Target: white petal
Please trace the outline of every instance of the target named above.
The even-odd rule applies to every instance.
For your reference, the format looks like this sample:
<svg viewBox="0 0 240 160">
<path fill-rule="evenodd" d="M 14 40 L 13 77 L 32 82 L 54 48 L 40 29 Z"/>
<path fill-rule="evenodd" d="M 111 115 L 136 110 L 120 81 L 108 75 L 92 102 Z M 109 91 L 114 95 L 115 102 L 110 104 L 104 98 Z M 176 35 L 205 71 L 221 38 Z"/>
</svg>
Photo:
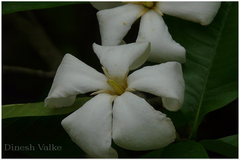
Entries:
<svg viewBox="0 0 240 160">
<path fill-rule="evenodd" d="M 143 15 L 141 20 L 140 25 L 138 36 L 136 41 L 139 42 L 147 41 L 151 42 L 151 51 L 148 60 L 150 61 L 159 63 L 171 61 L 177 61 L 181 63 L 185 63 L 186 59 L 185 50 L 181 45 L 175 42 L 172 38 L 172 37 L 168 31 L 168 28 L 164 21 L 162 17 L 153 10 L 149 10 L 148 12 Z"/>
<path fill-rule="evenodd" d="M 75 143 L 91 157 L 117 157 L 117 152 L 111 147 L 112 135 L 111 131 L 112 129 L 112 111 L 111 96 L 107 94 L 100 94 L 87 102 L 80 108 L 76 111 L 64 119 L 61 124 Z"/>
<path fill-rule="evenodd" d="M 157 4 L 157 7 L 165 14 L 166 14 L 177 17 L 187 20 L 199 23 L 203 25 L 207 25 L 210 24 L 216 15 L 221 5 L 221 2 L 161 2 Z"/>
<path fill-rule="evenodd" d="M 121 81 L 124 77 L 126 73 L 129 69 L 134 69 L 140 66 L 146 61 L 149 54 L 150 48 L 150 43 L 148 42 L 145 42 L 141 43 L 133 43 L 124 45 L 114 46 L 101 46 L 94 43 L 93 45 L 93 49 L 94 51 L 97 55 L 100 60 L 100 62 L 107 70 L 110 75 L 117 81 Z"/>
<path fill-rule="evenodd" d="M 113 8 L 120 6 L 125 4 L 121 2 L 90 2 L 93 7 L 99 10 L 100 10 L 106 9 Z"/>
<path fill-rule="evenodd" d="M 160 148 L 164 147 L 171 143 L 175 140 L 176 136 L 175 132 L 176 132 L 172 122 L 166 115 L 156 110 L 151 106 L 143 99 L 129 92 L 125 92 L 125 93 L 115 99 L 114 103 L 113 112 L 113 141 L 118 145 L 123 148 L 137 151 L 144 150 L 148 150 Z"/>
<path fill-rule="evenodd" d="M 157 96 L 162 97 L 163 105 L 166 108 L 171 111 L 176 111 L 180 109 L 182 105 L 184 98 L 185 83 L 182 75 L 182 71 L 181 64 L 177 62 L 168 62 L 158 65 L 152 66 L 148 66 L 134 72 L 128 77 L 128 87 L 131 88 L 141 91 L 150 93 Z"/>
<path fill-rule="evenodd" d="M 99 22 L 100 32 L 102 41 L 102 45 L 112 46 L 117 45 L 118 45 L 130 29 L 132 24 L 136 20 L 138 15 L 144 7 L 140 5 L 131 4 L 127 4 L 122 6 L 110 9 L 102 10 L 97 13 L 97 17 Z"/>
<path fill-rule="evenodd" d="M 102 74 L 97 71 L 91 67 L 87 65 L 73 56 L 69 54 L 66 54 L 63 59 L 58 69 L 56 74 L 50 91 L 47 98 L 45 100 L 45 106 L 54 107 L 63 107 L 72 105 L 74 103 L 76 95 L 103 89 L 109 88 L 109 85 L 107 83 L 107 78 Z"/>
</svg>

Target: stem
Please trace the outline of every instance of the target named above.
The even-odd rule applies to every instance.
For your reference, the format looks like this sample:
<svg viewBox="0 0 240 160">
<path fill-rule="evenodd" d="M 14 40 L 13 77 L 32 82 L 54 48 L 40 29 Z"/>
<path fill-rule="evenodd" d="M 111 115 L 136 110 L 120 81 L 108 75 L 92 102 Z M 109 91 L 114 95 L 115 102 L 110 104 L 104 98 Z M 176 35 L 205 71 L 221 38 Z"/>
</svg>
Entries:
<svg viewBox="0 0 240 160">
<path fill-rule="evenodd" d="M 37 76 L 43 78 L 53 78 L 55 74 L 55 71 L 47 72 L 45 72 L 41 70 L 36 70 L 22 67 L 10 66 L 3 66 L 2 68 L 3 74 L 5 74 L 11 72 L 18 73 L 22 73 L 34 76 Z"/>
</svg>

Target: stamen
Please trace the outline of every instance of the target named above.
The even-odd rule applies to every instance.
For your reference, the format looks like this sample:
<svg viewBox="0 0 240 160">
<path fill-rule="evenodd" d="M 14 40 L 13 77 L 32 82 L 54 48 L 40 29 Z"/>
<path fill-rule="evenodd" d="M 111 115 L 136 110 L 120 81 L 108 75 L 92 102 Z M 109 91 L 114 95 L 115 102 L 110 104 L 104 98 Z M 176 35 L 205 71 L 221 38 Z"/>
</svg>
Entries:
<svg viewBox="0 0 240 160">
<path fill-rule="evenodd" d="M 136 90 L 131 88 L 126 88 L 128 87 L 127 83 L 127 79 L 129 72 L 129 70 L 127 70 L 123 79 L 123 80 L 122 82 L 121 80 L 121 85 L 117 82 L 114 80 L 113 79 L 107 71 L 106 68 L 102 67 L 102 69 L 106 77 L 107 78 L 108 78 L 107 82 L 110 87 L 113 87 L 111 88 L 115 91 L 107 90 L 100 90 L 92 93 L 91 96 L 94 95 L 96 95 L 102 93 L 107 93 L 113 95 L 113 98 L 112 103 L 116 97 L 117 96 L 121 95 L 126 91 L 130 92 L 134 92 Z M 123 85 L 122 83 L 123 82 Z"/>
<path fill-rule="evenodd" d="M 95 92 L 94 91 L 91 95 L 90 93 L 90 96 L 95 95 L 102 93 L 107 93 L 113 95 L 117 94 L 109 90 L 100 90 Z"/>
<path fill-rule="evenodd" d="M 108 79 L 107 82 L 114 90 L 115 91 L 120 95 L 123 93 L 124 93 L 124 91 L 123 87 L 118 84 L 118 83 L 111 79 Z"/>
<path fill-rule="evenodd" d="M 145 8 L 138 14 L 137 18 L 139 18 L 149 10 L 149 8 Z"/>
<path fill-rule="evenodd" d="M 142 2 L 136 2 L 126 1 L 122 1 L 122 3 L 130 3 L 140 5 L 142 5 Z"/>
<path fill-rule="evenodd" d="M 112 79 L 112 78 L 105 68 L 103 66 L 102 69 L 105 75 L 108 79 Z"/>
<path fill-rule="evenodd" d="M 117 96 L 118 95 L 114 95 L 111 99 L 111 105 L 115 99 Z"/>
<path fill-rule="evenodd" d="M 154 8 L 153 6 L 153 10 L 157 12 L 159 15 L 163 16 L 163 13 L 155 6 Z"/>
<path fill-rule="evenodd" d="M 126 88 L 125 91 L 132 92 L 137 91 L 135 89 L 131 88 Z"/>
<path fill-rule="evenodd" d="M 149 8 L 153 7 L 154 3 L 152 2 L 142 2 L 143 5 Z"/>
</svg>

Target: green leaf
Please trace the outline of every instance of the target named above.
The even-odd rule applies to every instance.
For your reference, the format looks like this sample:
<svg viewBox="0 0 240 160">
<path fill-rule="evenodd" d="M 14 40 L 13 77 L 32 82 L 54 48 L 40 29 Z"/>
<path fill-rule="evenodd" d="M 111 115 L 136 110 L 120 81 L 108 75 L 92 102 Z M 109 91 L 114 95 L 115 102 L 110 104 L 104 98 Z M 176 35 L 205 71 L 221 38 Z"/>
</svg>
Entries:
<svg viewBox="0 0 240 160">
<path fill-rule="evenodd" d="M 61 126 L 61 121 L 68 115 L 60 115 L 56 116 L 33 117 L 11 118 L 2 120 L 3 134 L 4 138 L 2 142 L 2 147 L 3 151 L 2 154 L 5 158 L 9 157 L 13 157 L 17 154 L 22 154 L 25 156 L 44 158 L 48 157 L 51 158 L 57 157 L 60 158 L 79 158 L 84 157 L 85 153 L 73 142 L 69 136 Z M 43 146 L 41 145 L 50 146 L 48 145 L 60 146 L 57 148 L 61 148 L 61 150 L 54 150 L 50 148 L 46 151 L 47 150 L 43 150 L 38 146 Z M 14 151 L 14 146 L 18 147 L 23 147 L 26 149 L 15 149 Z M 12 146 L 10 150 L 9 145 Z M 29 149 L 25 148 L 28 147 Z"/>
<path fill-rule="evenodd" d="M 204 147 L 205 149 L 210 151 L 215 152 L 219 154 L 225 155 L 225 156 L 233 158 L 238 158 L 238 135 L 233 135 L 231 136 L 230 136 L 222 138 L 215 140 L 203 140 L 198 143 L 201 143 Z"/>
<path fill-rule="evenodd" d="M 15 12 L 29 10 L 38 9 L 42 9 L 56 7 L 60 6 L 76 4 L 82 3 L 84 2 L 2 2 L 2 14 L 6 14 Z"/>
<path fill-rule="evenodd" d="M 44 107 L 44 103 L 42 102 L 37 103 L 19 104 L 3 105 L 2 108 L 2 119 L 10 118 L 15 117 L 21 117 L 36 116 L 40 116 L 59 115 L 66 114 L 74 111 L 80 107 L 87 101 L 91 99 L 90 97 L 80 97 L 82 98 L 77 98 L 75 102 L 72 106 L 68 107 L 60 108 L 54 108 Z"/>
<path fill-rule="evenodd" d="M 162 152 L 163 152 L 164 148 L 160 148 L 162 149 L 158 149 L 150 152 L 140 157 L 143 158 L 159 158 L 160 157 Z"/>
<path fill-rule="evenodd" d="M 235 147 L 238 147 L 238 135 L 231 135 L 233 136 L 229 136 L 218 139 L 219 140 L 228 144 L 230 144 Z"/>
<path fill-rule="evenodd" d="M 180 142 L 172 144 L 171 144 L 164 149 L 161 154 L 161 157 L 166 158 L 208 158 L 208 154 L 207 153 L 201 144 L 197 142 L 193 141 L 189 141 L 185 142 Z"/>
<path fill-rule="evenodd" d="M 195 139 L 197 130 L 199 125 L 206 114 L 222 107 L 234 100 L 238 97 L 238 3 L 232 2 L 223 2 L 219 11 L 213 22 L 207 26 L 202 26 L 199 24 L 182 20 L 178 18 L 173 18 L 168 25 L 174 39 L 186 48 L 187 61 L 183 66 L 183 72 L 186 86 L 184 103 L 182 109 L 182 111 L 188 120 L 192 127 L 190 139 Z"/>
</svg>

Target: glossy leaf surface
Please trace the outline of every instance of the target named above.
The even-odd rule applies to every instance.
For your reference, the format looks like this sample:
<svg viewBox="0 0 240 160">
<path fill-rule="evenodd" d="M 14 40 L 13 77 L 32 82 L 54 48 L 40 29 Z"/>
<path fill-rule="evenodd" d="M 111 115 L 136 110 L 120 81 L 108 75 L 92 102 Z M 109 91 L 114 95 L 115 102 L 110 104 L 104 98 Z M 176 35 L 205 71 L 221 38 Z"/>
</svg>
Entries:
<svg viewBox="0 0 240 160">
<path fill-rule="evenodd" d="M 2 110 L 2 119 L 17 117 L 21 117 L 38 116 L 42 116 L 59 115 L 66 114 L 74 111 L 80 107 L 87 101 L 91 98 L 87 97 L 83 97 L 85 98 L 77 98 L 75 102 L 71 107 L 67 107 L 58 109 L 56 109 L 45 107 L 43 102 L 35 103 L 21 104 L 3 105 Z"/>
<path fill-rule="evenodd" d="M 207 26 L 202 26 L 198 24 L 174 18 L 172 20 L 174 21 L 168 21 L 173 17 L 167 17 L 166 21 L 172 34 L 175 40 L 185 47 L 187 52 L 187 62 L 183 66 L 183 70 L 186 87 L 184 105 L 183 103 L 182 111 L 192 126 L 193 127 L 191 132 L 190 139 L 194 139 L 196 135 L 197 129 L 203 118 L 206 114 L 222 107 L 234 100 L 238 97 L 238 90 L 237 86 L 238 82 L 238 41 L 238 30 L 237 21 L 238 15 L 237 13 L 238 7 L 237 3 L 225 3 L 223 2 L 219 11 L 213 22 Z"/>
<path fill-rule="evenodd" d="M 233 135 L 231 136 L 230 136 L 222 138 L 215 140 L 203 140 L 199 142 L 204 146 L 204 148 L 207 150 L 218 153 L 219 154 L 225 155 L 225 156 L 233 158 L 237 158 L 238 156 L 238 135 Z"/>
<path fill-rule="evenodd" d="M 193 141 L 189 141 L 185 142 L 181 142 L 173 144 L 171 144 L 164 149 L 161 154 L 161 157 L 166 158 L 208 158 L 208 154 L 207 153 L 201 144 L 197 142 Z"/>
</svg>

